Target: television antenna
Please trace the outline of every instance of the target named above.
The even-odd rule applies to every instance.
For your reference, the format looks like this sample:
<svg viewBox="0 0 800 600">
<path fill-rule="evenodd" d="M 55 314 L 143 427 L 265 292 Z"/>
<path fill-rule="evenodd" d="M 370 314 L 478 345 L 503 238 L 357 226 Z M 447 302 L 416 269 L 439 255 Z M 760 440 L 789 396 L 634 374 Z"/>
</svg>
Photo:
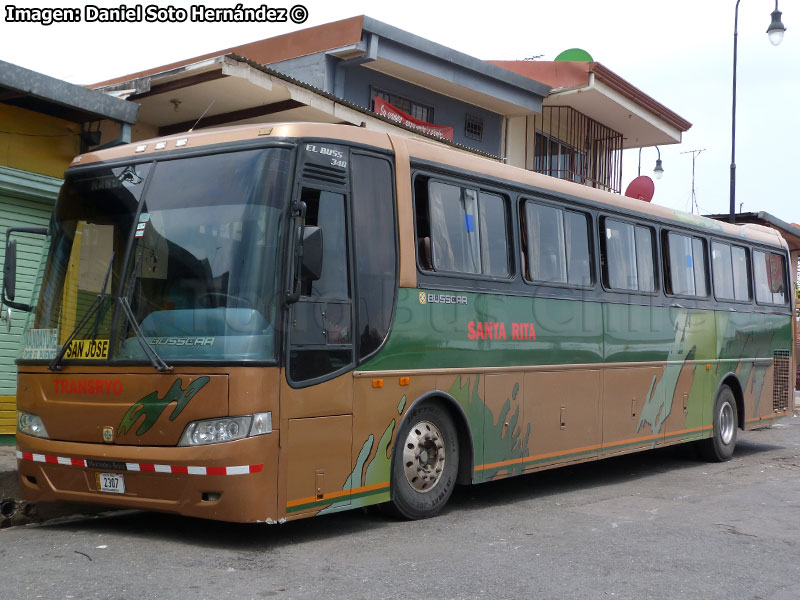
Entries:
<svg viewBox="0 0 800 600">
<path fill-rule="evenodd" d="M 681 154 L 692 154 L 692 173 L 691 196 L 691 212 L 693 215 L 696 207 L 697 209 L 697 214 L 700 215 L 700 208 L 698 204 L 696 199 L 695 182 L 695 171 L 696 159 L 705 149 L 694 149 L 689 151 L 681 152 Z"/>
</svg>

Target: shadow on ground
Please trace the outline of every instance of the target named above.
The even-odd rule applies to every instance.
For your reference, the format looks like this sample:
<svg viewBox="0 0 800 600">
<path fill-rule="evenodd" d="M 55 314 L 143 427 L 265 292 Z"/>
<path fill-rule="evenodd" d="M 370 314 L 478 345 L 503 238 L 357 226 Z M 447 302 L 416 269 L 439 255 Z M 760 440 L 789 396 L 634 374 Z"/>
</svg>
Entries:
<svg viewBox="0 0 800 600">
<path fill-rule="evenodd" d="M 113 532 L 118 535 L 146 538 L 154 540 L 179 539 L 183 543 L 200 547 L 245 551 L 279 550 L 287 546 L 366 531 L 409 526 L 385 514 L 377 506 L 279 525 L 225 523 L 142 511 L 117 511 L 98 514 L 66 517 L 62 513 L 65 505 L 43 505 L 39 506 L 40 515 L 63 517 L 36 527 L 93 533 Z M 636 479 L 643 480 L 666 473 L 695 468 L 702 463 L 691 444 L 665 448 L 545 471 L 484 484 L 457 488 L 441 518 L 446 519 L 464 511 L 478 511 L 517 502 L 546 499 L 551 496 L 582 490 L 590 490 Z M 742 439 L 733 460 L 765 453 L 782 447 Z M 96 514 L 100 510 L 96 507 L 84 507 Z"/>
</svg>

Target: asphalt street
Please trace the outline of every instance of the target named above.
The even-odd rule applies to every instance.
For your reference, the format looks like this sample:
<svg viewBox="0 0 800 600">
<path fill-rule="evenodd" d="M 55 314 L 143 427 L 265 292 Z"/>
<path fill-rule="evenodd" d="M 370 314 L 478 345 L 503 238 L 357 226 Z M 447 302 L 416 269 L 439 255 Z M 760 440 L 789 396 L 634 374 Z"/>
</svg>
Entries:
<svg viewBox="0 0 800 600">
<path fill-rule="evenodd" d="M 396 521 L 376 510 L 350 512 L 275 526 L 226 524 L 141 512 L 113 512 L 90 516 L 79 515 L 0 530 L 0 558 L 3 568 L 0 598 L 16 599 L 55 598 L 152 599 L 219 598 L 390 598 L 727 599 L 797 600 L 800 596 L 800 417 L 789 417 L 767 430 L 742 433 L 734 458 L 725 464 L 698 461 L 691 447 L 675 447 L 570 467 L 488 484 L 457 489 L 447 509 L 435 519 L 413 522 Z"/>
</svg>

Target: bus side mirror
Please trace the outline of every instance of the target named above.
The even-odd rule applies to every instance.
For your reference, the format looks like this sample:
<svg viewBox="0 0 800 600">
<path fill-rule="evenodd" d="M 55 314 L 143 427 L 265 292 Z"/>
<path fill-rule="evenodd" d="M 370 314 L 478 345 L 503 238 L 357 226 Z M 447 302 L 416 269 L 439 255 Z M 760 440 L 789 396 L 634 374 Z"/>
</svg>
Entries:
<svg viewBox="0 0 800 600">
<path fill-rule="evenodd" d="M 302 231 L 303 241 L 302 279 L 314 281 L 319 279 L 322 273 L 323 253 L 323 235 L 321 227 L 311 226 L 303 226 Z"/>
<path fill-rule="evenodd" d="M 17 244 L 16 240 L 12 240 L 7 245 L 5 253 L 5 261 L 3 269 L 3 300 L 8 300 L 13 301 L 15 297 L 16 267 L 16 260 L 17 256 L 16 249 Z"/>
<path fill-rule="evenodd" d="M 3 273 L 2 292 L 0 292 L 0 305 L 4 304 L 10 307 L 27 312 L 31 312 L 32 308 L 30 305 L 14 302 L 16 291 L 17 241 L 9 239 L 12 233 L 26 233 L 40 235 L 47 235 L 48 231 L 47 227 L 13 227 L 6 230 L 6 238 L 5 261 L 3 267 Z"/>
</svg>

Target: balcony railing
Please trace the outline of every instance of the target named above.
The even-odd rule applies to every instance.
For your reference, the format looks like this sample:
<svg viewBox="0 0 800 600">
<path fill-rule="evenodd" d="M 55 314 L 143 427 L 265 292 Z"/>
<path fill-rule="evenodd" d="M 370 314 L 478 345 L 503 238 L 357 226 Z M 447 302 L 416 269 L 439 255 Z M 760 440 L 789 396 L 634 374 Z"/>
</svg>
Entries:
<svg viewBox="0 0 800 600">
<path fill-rule="evenodd" d="M 535 132 L 533 171 L 542 173 L 594 187 L 619 193 L 621 189 L 623 135 L 569 107 L 559 106 L 545 106 L 540 115 L 535 115 Z"/>
</svg>

